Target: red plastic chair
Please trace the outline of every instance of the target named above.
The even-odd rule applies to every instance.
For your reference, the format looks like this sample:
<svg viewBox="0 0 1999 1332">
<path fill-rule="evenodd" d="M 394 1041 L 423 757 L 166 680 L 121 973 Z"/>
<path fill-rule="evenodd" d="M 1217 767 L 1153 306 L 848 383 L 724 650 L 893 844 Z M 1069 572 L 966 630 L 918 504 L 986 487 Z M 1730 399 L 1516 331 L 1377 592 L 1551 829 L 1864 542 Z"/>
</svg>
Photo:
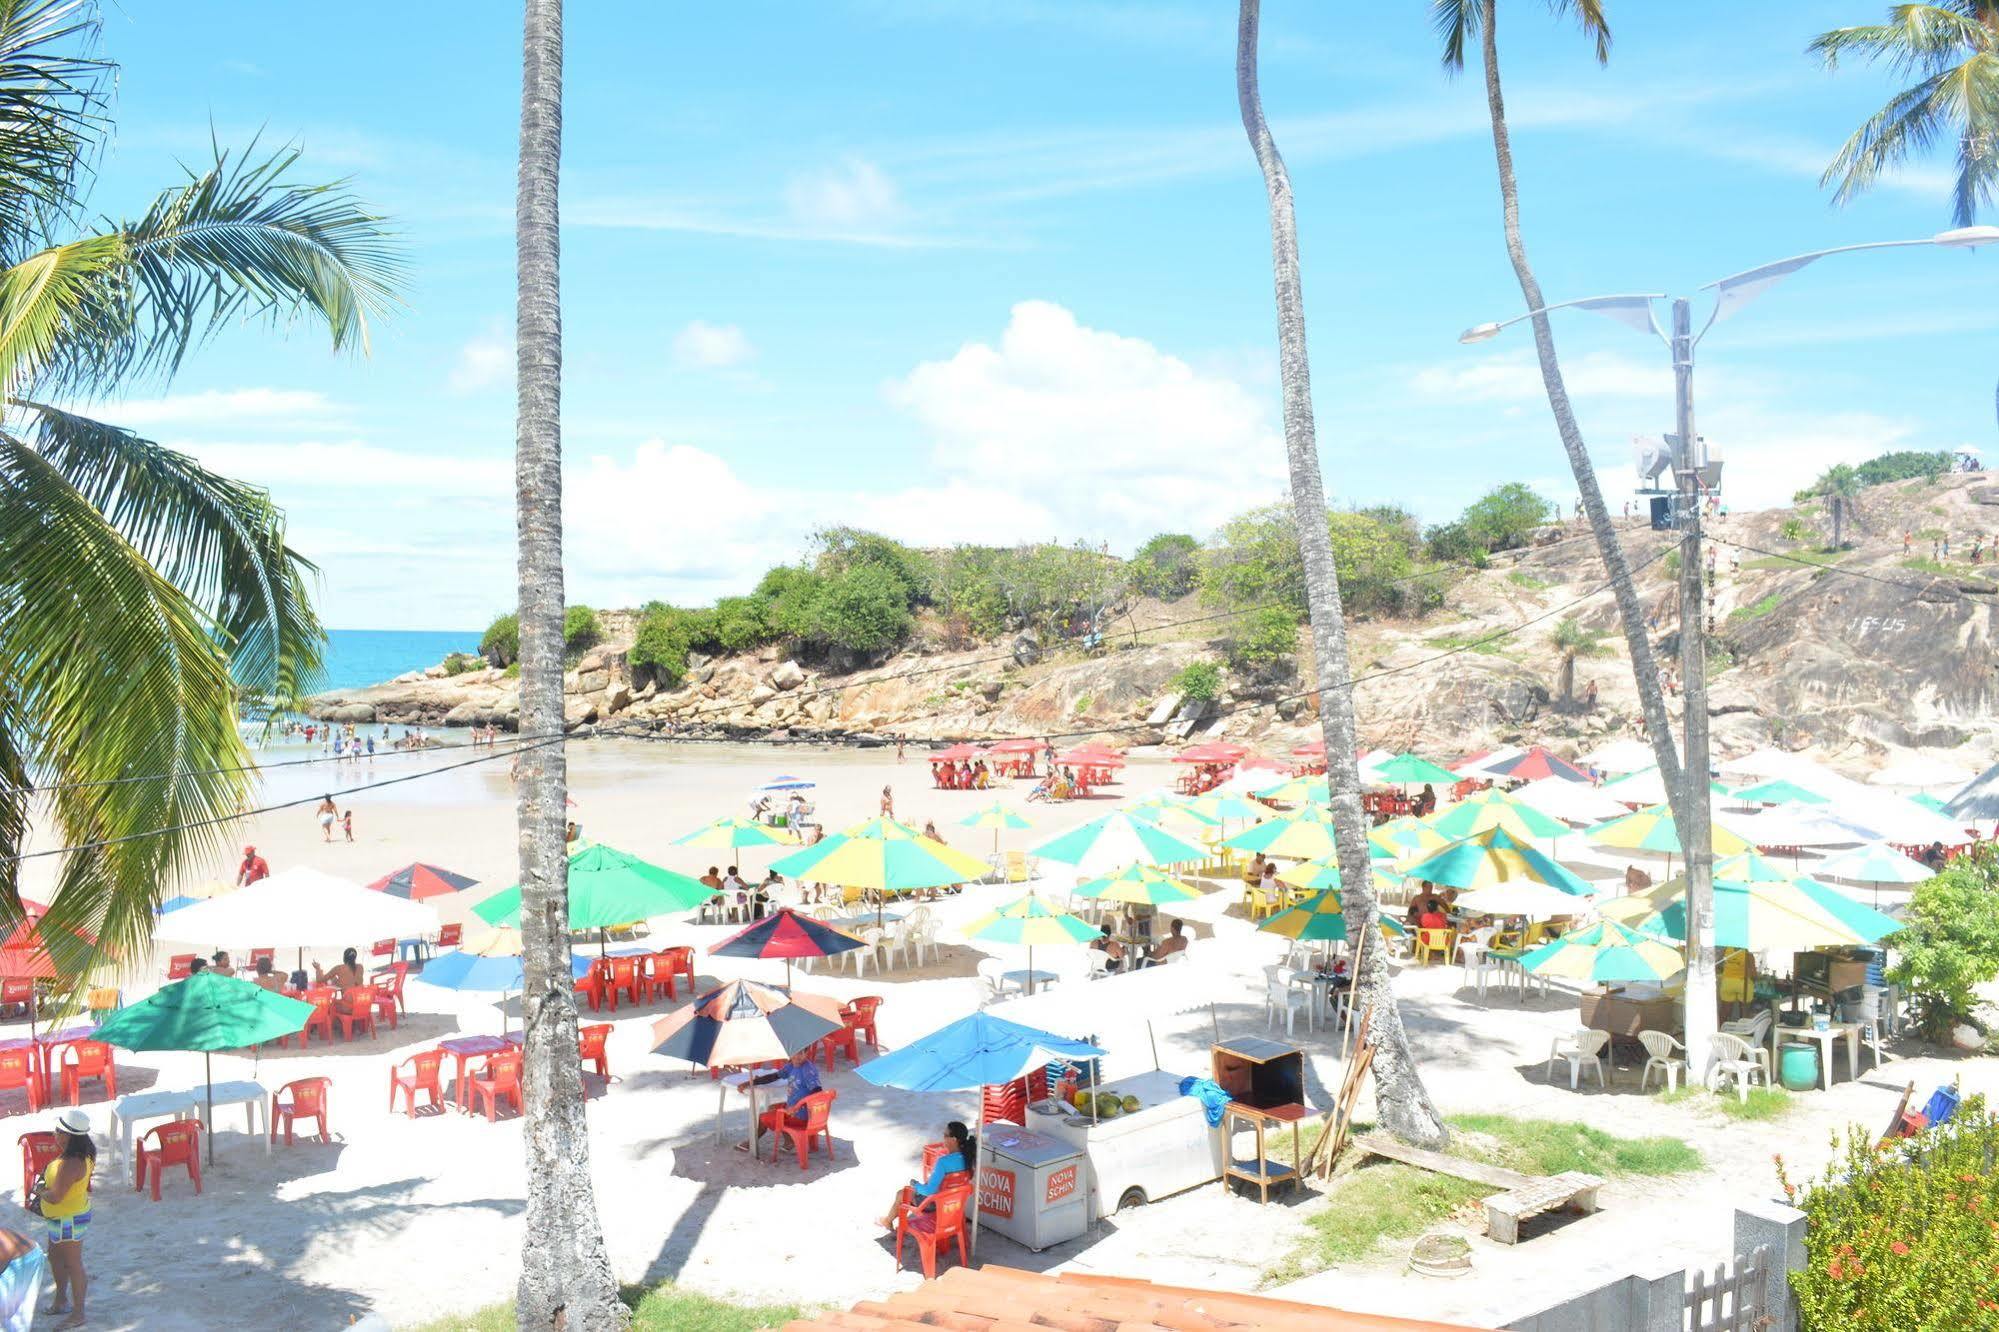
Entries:
<svg viewBox="0 0 1999 1332">
<path fill-rule="evenodd" d="M 201 1124 L 199 1120 L 179 1120 L 157 1126 L 143 1135 L 138 1146 L 135 1191 L 145 1191 L 150 1173 L 151 1195 L 154 1201 L 161 1201 L 161 1182 L 165 1167 L 184 1166 L 193 1182 L 197 1194 L 203 1192 L 199 1158 L 199 1139 Z"/>
<path fill-rule="evenodd" d="M 580 1059 L 584 1063 L 592 1065 L 597 1073 L 608 1081 L 610 1077 L 605 1043 L 612 1031 L 611 1024 L 594 1024 L 580 1028 L 578 1042 Z"/>
<path fill-rule="evenodd" d="M 677 998 L 677 978 L 668 953 L 664 951 L 655 951 L 639 959 L 643 993 L 647 1002 L 653 1001 L 663 991 L 670 1000 Z"/>
<path fill-rule="evenodd" d="M 431 1050 L 412 1056 L 390 1070 L 390 1086 L 389 1109 L 393 1113 L 398 1090 L 404 1093 L 408 1115 L 414 1119 L 417 1110 L 416 1099 L 418 1092 L 427 1093 L 431 1107 L 441 1111 L 445 1102 L 441 1082 L 441 1065 L 446 1053 L 441 1050 Z"/>
<path fill-rule="evenodd" d="M 609 987 L 614 997 L 613 1008 L 616 1007 L 615 996 L 623 993 L 634 1006 L 641 1003 L 644 986 L 640 958 L 636 957 L 607 958 L 609 969 Z"/>
<path fill-rule="evenodd" d="M 251 948 L 248 955 L 247 971 L 254 974 L 259 959 L 267 959 L 271 961 L 275 970 L 276 962 L 276 953 L 274 948 Z"/>
<path fill-rule="evenodd" d="M 81 1083 L 94 1078 L 99 1081 L 107 1098 L 115 1098 L 117 1094 L 116 1066 L 111 1046 L 101 1042 L 84 1040 L 73 1042 L 65 1047 L 64 1061 L 60 1071 L 61 1088 L 64 1097 L 72 1107 L 81 1103 Z"/>
<path fill-rule="evenodd" d="M 462 941 L 462 924 L 453 923 L 441 926 L 436 945 L 440 948 L 447 948 L 459 946 Z"/>
<path fill-rule="evenodd" d="M 696 986 L 695 961 L 695 949 L 690 946 L 676 946 L 663 950 L 663 956 L 669 959 L 668 967 L 669 975 L 676 975 L 684 976 L 691 993 Z"/>
<path fill-rule="evenodd" d="M 182 955 L 172 955 L 169 960 L 169 966 L 167 977 L 169 981 L 183 979 L 192 974 L 192 965 L 196 957 L 193 953 Z"/>
<path fill-rule="evenodd" d="M 470 1087 L 475 1109 L 483 1102 L 486 1116 L 490 1122 L 497 1118 L 497 1104 L 503 1098 L 511 1100 L 517 1113 L 523 1109 L 523 1095 L 520 1080 L 523 1057 L 519 1054 L 497 1054 L 488 1058 L 483 1070 L 472 1077 Z"/>
<path fill-rule="evenodd" d="M 410 968 L 408 963 L 399 962 L 372 974 L 370 978 L 375 988 L 374 1004 L 377 1015 L 388 1019 L 392 1028 L 398 1027 L 398 1012 L 406 1012 L 404 988 Z"/>
<path fill-rule="evenodd" d="M 603 959 L 590 964 L 588 970 L 574 982 L 577 995 L 587 1001 L 592 1012 L 599 1011 L 607 1002 L 614 1013 L 617 1007 L 616 992 L 612 985 L 609 968 Z"/>
<path fill-rule="evenodd" d="M 790 1140 L 796 1151 L 801 1171 L 808 1170 L 808 1156 L 815 1146 L 815 1140 L 823 1134 L 829 1162 L 833 1157 L 833 1146 L 829 1123 L 831 1106 L 838 1093 L 831 1089 L 823 1089 L 804 1098 L 797 1104 L 806 1114 L 805 1123 L 798 1124 L 791 1121 L 791 1108 L 783 1105 L 773 1107 L 762 1116 L 766 1128 L 772 1131 L 772 1161 L 776 1159 L 780 1145 L 776 1135 L 782 1135 Z"/>
<path fill-rule="evenodd" d="M 897 1233 L 897 1262 L 901 1265 L 904 1239 L 912 1238 L 916 1241 L 926 1279 L 935 1278 L 938 1251 L 955 1242 L 960 1266 L 969 1262 L 968 1238 L 966 1231 L 966 1209 L 972 1192 L 969 1187 L 951 1189 L 942 1189 L 903 1213 Z"/>
<path fill-rule="evenodd" d="M 269 1121 L 269 1138 L 274 1142 L 281 1122 L 288 1148 L 294 1144 L 294 1123 L 306 1120 L 316 1121 L 321 1142 L 331 1141 L 327 1119 L 330 1088 L 329 1078 L 321 1076 L 296 1080 L 280 1088 L 272 1096 Z"/>
<path fill-rule="evenodd" d="M 395 957 L 397 941 L 393 938 L 377 940 L 371 947 L 370 953 L 372 958 L 386 958 L 392 961 Z"/>
<path fill-rule="evenodd" d="M 819 1041 L 819 1060 L 829 1073 L 837 1069 L 837 1054 L 844 1051 L 850 1063 L 857 1066 L 860 1061 L 858 1047 L 858 1034 L 853 1027 L 845 1027 L 838 1032 L 830 1033 Z"/>
<path fill-rule="evenodd" d="M 330 1044 L 335 1036 L 333 1007 L 337 993 L 329 989 L 309 989 L 303 994 L 304 1001 L 313 1004 L 314 1011 L 300 1031 L 296 1034 L 302 1048 L 308 1045 L 311 1034 L 316 1031 Z M 291 1036 L 282 1038 L 281 1044 L 288 1043 Z"/>
<path fill-rule="evenodd" d="M 22 1156 L 22 1205 L 26 1207 L 28 1192 L 33 1182 L 39 1179 L 46 1167 L 60 1157 L 62 1150 L 61 1136 L 52 1131 L 33 1131 L 20 1135 L 18 1140 Z"/>
<path fill-rule="evenodd" d="M 0 1091 L 23 1089 L 27 1092 L 30 1111 L 40 1110 L 48 1099 L 48 1091 L 37 1068 L 33 1050 L 10 1050 L 0 1052 Z"/>
<path fill-rule="evenodd" d="M 364 1026 L 372 1039 L 375 1034 L 376 989 L 371 986 L 357 986 L 346 991 L 346 998 L 350 1006 L 346 1009 L 335 1007 L 332 1011 L 333 1022 L 338 1025 L 342 1038 L 351 1040 L 356 1030 Z"/>
<path fill-rule="evenodd" d="M 848 1027 L 863 1036 L 874 1049 L 880 1049 L 877 1031 L 877 1011 L 883 1000 L 880 996 L 860 996 L 847 1003 L 841 1011 L 842 1017 Z"/>
<path fill-rule="evenodd" d="M 35 997 L 34 981 L 28 978 L 0 980 L 0 1010 L 19 1009 L 23 1015 L 31 1015 Z"/>
</svg>

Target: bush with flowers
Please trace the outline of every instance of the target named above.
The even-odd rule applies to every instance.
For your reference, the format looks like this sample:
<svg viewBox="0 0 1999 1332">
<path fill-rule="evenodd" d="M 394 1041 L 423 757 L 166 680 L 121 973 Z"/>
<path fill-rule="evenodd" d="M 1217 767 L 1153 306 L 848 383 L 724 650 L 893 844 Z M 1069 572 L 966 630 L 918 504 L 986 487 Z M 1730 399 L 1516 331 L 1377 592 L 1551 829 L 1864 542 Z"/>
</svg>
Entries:
<svg viewBox="0 0 1999 1332">
<path fill-rule="evenodd" d="M 1835 1157 L 1822 1178 L 1806 1187 L 1791 1181 L 1781 1156 L 1775 1159 L 1782 1192 L 1808 1217 L 1806 1268 L 1790 1274 L 1802 1332 L 1940 1332 L 1999 1327 L 1999 1146 L 1999 1118 L 1989 1112 L 1982 1097 L 1968 1097 L 1950 1122 L 1909 1138 L 1877 1144 L 1871 1136 L 1850 1128 L 1844 1143 L 1834 1135 Z"/>
</svg>

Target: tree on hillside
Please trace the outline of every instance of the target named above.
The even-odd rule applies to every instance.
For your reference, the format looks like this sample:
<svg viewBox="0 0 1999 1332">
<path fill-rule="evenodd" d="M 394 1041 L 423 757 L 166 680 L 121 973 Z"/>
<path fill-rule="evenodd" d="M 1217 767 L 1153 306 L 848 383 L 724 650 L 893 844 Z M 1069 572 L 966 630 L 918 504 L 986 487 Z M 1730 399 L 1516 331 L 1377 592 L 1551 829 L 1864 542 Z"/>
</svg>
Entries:
<svg viewBox="0 0 1999 1332">
<path fill-rule="evenodd" d="M 1508 482 L 1495 487 L 1468 506 L 1460 520 L 1466 530 L 1488 553 L 1516 549 L 1526 545 L 1535 530 L 1551 520 L 1554 505 L 1522 482 Z"/>
<path fill-rule="evenodd" d="M 1821 34 L 1807 48 L 1832 70 L 1849 55 L 1887 64 L 1898 73 L 1917 76 L 1915 82 L 1895 95 L 1848 138 L 1822 176 L 1822 185 L 1836 185 L 1834 201 L 1842 205 L 1865 193 L 1884 175 L 1942 142 L 1956 150 L 1950 216 L 1957 227 L 1974 226 L 1992 206 L 1999 183 L 1999 0 L 1944 0 L 1934 4 L 1901 4 L 1891 7 L 1887 23 L 1840 28 Z M 1995 390 L 1995 414 L 1999 416 L 1999 390 Z"/>
<path fill-rule="evenodd" d="M 517 1322 L 522 1330 L 622 1328 L 628 1320 L 608 1258 L 594 1195 L 577 1044 L 578 1025 L 571 979 L 565 827 L 566 763 L 558 742 L 523 749 L 517 787 L 518 866 L 521 894 L 527 1202 L 517 1294 Z M 563 727 L 564 581 L 562 563 L 561 339 L 559 209 L 562 89 L 562 0 L 526 0 L 517 197 L 517 425 L 516 456 L 521 732 L 528 737 L 559 736 Z"/>
<path fill-rule="evenodd" d="M 1693 800 L 1707 798 L 1704 782 L 1697 791 L 1684 772 L 1668 717 L 1643 606 L 1567 392 L 1541 287 L 1529 262 L 1520 226 L 1520 206 L 1498 60 L 1496 0 L 1431 0 L 1447 70 L 1461 71 L 1470 42 L 1479 42 L 1499 182 L 1506 249 L 1529 312 L 1545 393 L 1617 606 L 1645 728 L 1677 823 L 1686 827 L 1694 824 Z M 1693 1015 L 1687 1033 L 1690 1067 L 1704 1066 L 1714 1011 L 1712 949 L 1697 946 L 1689 972 L 1688 1014 Z M 1604 0 L 1546 0 L 1556 17 L 1574 16 L 1600 64 L 1607 62 L 1610 44 Z M 1706 918 L 1705 880 L 1698 861 L 1689 878 L 1696 918 Z"/>
<path fill-rule="evenodd" d="M 1320 714 L 1343 888 L 1342 903 L 1349 939 L 1374 940 L 1378 915 L 1356 757 L 1355 724 L 1344 612 L 1328 526 L 1311 397 L 1296 224 L 1288 174 L 1263 116 L 1257 71 L 1260 0 L 1240 0 L 1236 72 L 1238 97 L 1245 130 L 1262 172 L 1269 201 L 1284 425 L 1289 481 L 1301 551 L 1317 673 Z M 1355 999 L 1371 1012 L 1369 1033 L 1377 1049 L 1372 1066 L 1379 1119 L 1396 1136 L 1422 1146 L 1442 1146 L 1449 1134 L 1425 1089 L 1406 1036 L 1381 947 L 1361 948 Z"/>
<path fill-rule="evenodd" d="M 1167 600 L 1178 599 L 1193 590 L 1198 571 L 1199 543 L 1190 535 L 1178 533 L 1162 533 L 1151 538 L 1135 552 L 1132 561 L 1134 583 L 1138 591 L 1145 595 Z"/>
<path fill-rule="evenodd" d="M 1549 636 L 1550 643 L 1561 656 L 1560 683 L 1561 703 L 1565 709 L 1573 707 L 1575 696 L 1574 686 L 1577 660 L 1583 658 L 1603 658 L 1612 654 L 1602 631 L 1587 629 L 1574 617 L 1563 617 Z"/>
<path fill-rule="evenodd" d="M 296 152 L 216 156 L 134 216 L 79 231 L 95 161 L 115 130 L 105 93 L 118 67 L 97 55 L 102 32 L 96 5 L 69 0 L 16 0 L 0 6 L 0 375 L 8 410 L 0 428 L 0 928 L 19 918 L 17 861 L 31 808 L 43 802 L 52 842 L 83 848 L 64 855 L 42 932 L 60 972 L 75 977 L 100 956 L 83 938 L 94 935 L 106 954 L 139 958 L 151 943 L 155 906 L 185 873 L 213 867 L 250 792 L 249 757 L 236 727 L 237 691 L 286 705 L 308 691 L 319 672 L 324 638 L 308 592 L 314 567 L 288 545 L 285 517 L 266 494 L 126 430 L 65 408 L 69 401 L 104 401 L 169 381 L 187 356 L 226 325 L 318 323 L 337 350 L 367 348 L 370 322 L 394 305 L 403 263 L 382 222 L 341 188 L 295 181 Z"/>
<path fill-rule="evenodd" d="M 1799 496 L 1819 499 L 1825 503 L 1831 523 L 1831 550 L 1845 549 L 1845 526 L 1854 515 L 1853 505 L 1864 485 L 1858 469 L 1848 464 L 1834 464 Z"/>
</svg>

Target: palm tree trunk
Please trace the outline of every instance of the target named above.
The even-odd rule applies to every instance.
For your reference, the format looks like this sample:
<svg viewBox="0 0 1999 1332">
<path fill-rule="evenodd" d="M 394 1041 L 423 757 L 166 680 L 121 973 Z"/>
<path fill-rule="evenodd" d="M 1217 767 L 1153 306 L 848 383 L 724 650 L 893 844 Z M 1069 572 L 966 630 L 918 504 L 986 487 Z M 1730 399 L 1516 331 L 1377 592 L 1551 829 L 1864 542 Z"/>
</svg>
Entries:
<svg viewBox="0 0 1999 1332">
<path fill-rule="evenodd" d="M 1335 570 L 1313 418 L 1295 215 L 1288 175 L 1265 121 L 1260 101 L 1257 64 L 1260 0 L 1241 0 L 1236 75 L 1243 124 L 1263 174 L 1269 196 L 1285 435 L 1291 493 L 1303 562 L 1318 684 L 1319 707 L 1342 884 L 1342 906 L 1348 934 L 1359 954 L 1355 999 L 1372 1014 L 1368 1033 L 1376 1049 L 1372 1065 L 1379 1121 L 1396 1136 L 1417 1146 L 1440 1147 L 1449 1134 L 1427 1094 L 1404 1030 L 1381 947 L 1372 936 L 1378 914 L 1357 765 L 1351 673 L 1341 597 Z"/>
<path fill-rule="evenodd" d="M 1535 314 L 1531 321 L 1546 394 L 1609 580 L 1618 610 L 1646 729 L 1677 823 L 1686 824 L 1688 792 L 1668 718 L 1657 664 L 1647 632 L 1646 620 L 1617 531 L 1614 527 L 1567 393 L 1547 315 Z M 1480 0 L 1483 65 L 1501 194 L 1506 247 L 1529 311 L 1541 311 L 1546 303 L 1526 254 L 1519 224 L 1519 202 L 1502 93 L 1496 41 L 1496 0 Z"/>
<path fill-rule="evenodd" d="M 517 1294 L 517 1320 L 521 1330 L 621 1328 L 628 1318 L 610 1265 L 594 1198 L 570 968 L 565 846 L 566 765 L 560 744 L 524 750 L 516 793 L 524 978 L 524 1123 L 527 1158 L 526 1221 Z M 564 594 L 562 555 L 560 400 L 561 342 L 558 217 L 562 81 L 562 0 L 526 0 L 523 83 L 517 201 L 517 427 L 516 454 L 521 733 L 545 738 L 561 731 Z"/>
</svg>

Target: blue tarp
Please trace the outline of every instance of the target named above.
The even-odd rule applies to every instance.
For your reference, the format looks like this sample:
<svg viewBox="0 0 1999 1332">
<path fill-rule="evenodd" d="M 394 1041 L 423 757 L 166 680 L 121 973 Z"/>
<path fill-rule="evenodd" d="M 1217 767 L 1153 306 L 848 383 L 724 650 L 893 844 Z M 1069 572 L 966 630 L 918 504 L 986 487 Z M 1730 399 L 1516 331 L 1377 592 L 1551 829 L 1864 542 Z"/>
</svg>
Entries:
<svg viewBox="0 0 1999 1332">
<path fill-rule="evenodd" d="M 1210 1127 L 1220 1126 L 1231 1096 L 1210 1078 L 1186 1077 L 1178 1084 L 1181 1095 L 1192 1096 L 1203 1103 L 1207 1120 Z"/>
<path fill-rule="evenodd" d="M 1101 1048 L 978 1012 L 862 1064 L 856 1071 L 861 1078 L 881 1086 L 919 1092 L 966 1091 L 1013 1081 L 1054 1060 L 1083 1060 L 1103 1056 Z"/>
</svg>

